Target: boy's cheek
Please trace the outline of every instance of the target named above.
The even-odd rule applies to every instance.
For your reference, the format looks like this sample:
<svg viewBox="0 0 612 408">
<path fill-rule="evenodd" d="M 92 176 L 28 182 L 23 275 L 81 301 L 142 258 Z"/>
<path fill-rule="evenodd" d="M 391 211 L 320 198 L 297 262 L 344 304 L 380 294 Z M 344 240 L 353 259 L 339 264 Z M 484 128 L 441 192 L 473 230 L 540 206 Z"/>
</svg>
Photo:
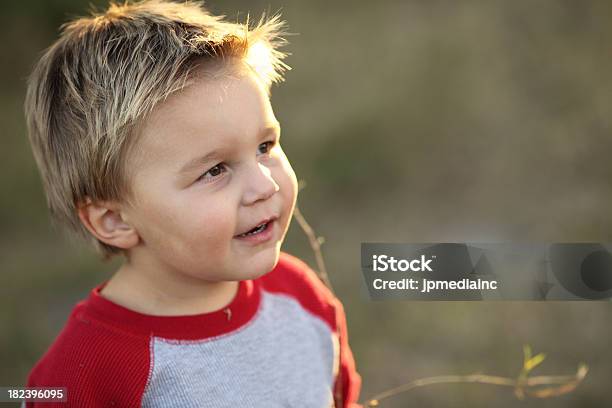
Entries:
<svg viewBox="0 0 612 408">
<path fill-rule="evenodd" d="M 289 161 L 286 156 L 283 155 L 284 160 L 282 162 L 283 170 L 288 177 L 292 186 L 292 188 L 295 192 L 294 196 L 296 193 L 297 195 L 297 177 Z"/>
</svg>

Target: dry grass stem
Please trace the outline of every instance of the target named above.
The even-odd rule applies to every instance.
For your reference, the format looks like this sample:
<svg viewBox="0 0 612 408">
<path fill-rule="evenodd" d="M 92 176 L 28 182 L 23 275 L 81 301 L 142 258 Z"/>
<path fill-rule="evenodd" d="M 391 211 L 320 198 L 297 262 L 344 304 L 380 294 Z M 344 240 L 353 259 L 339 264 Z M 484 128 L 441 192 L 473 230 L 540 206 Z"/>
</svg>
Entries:
<svg viewBox="0 0 612 408">
<path fill-rule="evenodd" d="M 321 246 L 324 241 L 324 237 L 317 237 L 316 233 L 304 218 L 297 204 L 293 215 L 296 220 L 307 237 L 310 245 L 314 253 L 317 266 L 317 273 L 326 286 L 335 294 L 327 273 L 321 250 Z"/>
<path fill-rule="evenodd" d="M 502 377 L 482 374 L 460 375 L 449 375 L 424 378 L 387 390 L 372 397 L 363 404 L 367 407 L 378 407 L 382 400 L 419 387 L 437 384 L 464 383 L 476 383 L 512 387 L 517 398 L 523 399 L 526 395 L 537 398 L 549 398 L 565 394 L 575 390 L 585 377 L 589 368 L 584 364 L 580 364 L 575 375 L 545 376 L 528 377 L 529 372 L 544 360 L 543 353 L 531 358 L 531 350 L 529 346 L 524 346 L 525 358 L 523 366 L 517 378 Z"/>
</svg>

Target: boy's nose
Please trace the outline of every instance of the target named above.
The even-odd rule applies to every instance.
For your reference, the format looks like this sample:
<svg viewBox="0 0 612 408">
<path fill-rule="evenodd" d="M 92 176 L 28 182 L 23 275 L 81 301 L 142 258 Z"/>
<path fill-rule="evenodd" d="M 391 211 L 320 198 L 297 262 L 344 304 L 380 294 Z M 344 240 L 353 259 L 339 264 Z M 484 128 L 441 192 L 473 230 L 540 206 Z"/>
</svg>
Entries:
<svg viewBox="0 0 612 408">
<path fill-rule="evenodd" d="M 265 200 L 269 198 L 280 189 L 280 188 L 272 176 L 271 170 L 267 167 L 260 163 L 257 163 L 253 171 L 249 171 L 249 175 L 243 199 L 245 205 L 250 205 L 261 200 Z"/>
</svg>

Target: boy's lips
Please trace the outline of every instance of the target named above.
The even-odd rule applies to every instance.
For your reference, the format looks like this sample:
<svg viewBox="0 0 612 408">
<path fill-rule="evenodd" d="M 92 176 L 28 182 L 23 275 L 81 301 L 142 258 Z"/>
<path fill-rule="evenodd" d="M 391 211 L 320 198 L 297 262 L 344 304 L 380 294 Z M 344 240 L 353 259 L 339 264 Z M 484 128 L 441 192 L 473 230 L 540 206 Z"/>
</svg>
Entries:
<svg viewBox="0 0 612 408">
<path fill-rule="evenodd" d="M 257 228 L 264 224 L 266 224 L 275 220 L 278 219 L 278 216 L 274 215 L 263 219 L 255 224 L 253 224 L 242 232 L 236 235 L 235 237 L 239 237 Z"/>
</svg>

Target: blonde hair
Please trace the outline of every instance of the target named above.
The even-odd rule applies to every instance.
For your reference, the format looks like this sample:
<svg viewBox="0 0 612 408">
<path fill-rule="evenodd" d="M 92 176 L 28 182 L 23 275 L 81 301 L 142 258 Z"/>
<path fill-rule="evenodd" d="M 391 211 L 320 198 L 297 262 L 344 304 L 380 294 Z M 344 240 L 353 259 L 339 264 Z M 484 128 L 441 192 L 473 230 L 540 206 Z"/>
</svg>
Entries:
<svg viewBox="0 0 612 408">
<path fill-rule="evenodd" d="M 28 80 L 25 108 L 29 139 L 41 176 L 52 221 L 61 226 L 66 226 L 79 237 L 91 243 L 105 260 L 122 253 L 121 249 L 105 244 L 90 234 L 78 218 L 78 206 L 89 198 L 93 201 L 120 200 L 129 201 L 131 196 L 125 164 L 127 154 L 136 142 L 138 125 L 157 103 L 189 85 L 194 78 L 196 68 L 209 63 L 239 59 L 250 66 L 264 83 L 268 92 L 272 83 L 281 82 L 284 71 L 290 69 L 282 60 L 286 55 L 277 49 L 287 41 L 283 38 L 284 22 L 276 15 L 270 18 L 264 15 L 252 29 L 248 21 L 244 24 L 224 22 L 224 16 L 213 16 L 198 2 L 191 1 L 180 3 L 161 0 L 148 0 L 135 3 L 111 4 L 106 11 L 63 24 L 60 37 L 40 58 Z"/>
</svg>

